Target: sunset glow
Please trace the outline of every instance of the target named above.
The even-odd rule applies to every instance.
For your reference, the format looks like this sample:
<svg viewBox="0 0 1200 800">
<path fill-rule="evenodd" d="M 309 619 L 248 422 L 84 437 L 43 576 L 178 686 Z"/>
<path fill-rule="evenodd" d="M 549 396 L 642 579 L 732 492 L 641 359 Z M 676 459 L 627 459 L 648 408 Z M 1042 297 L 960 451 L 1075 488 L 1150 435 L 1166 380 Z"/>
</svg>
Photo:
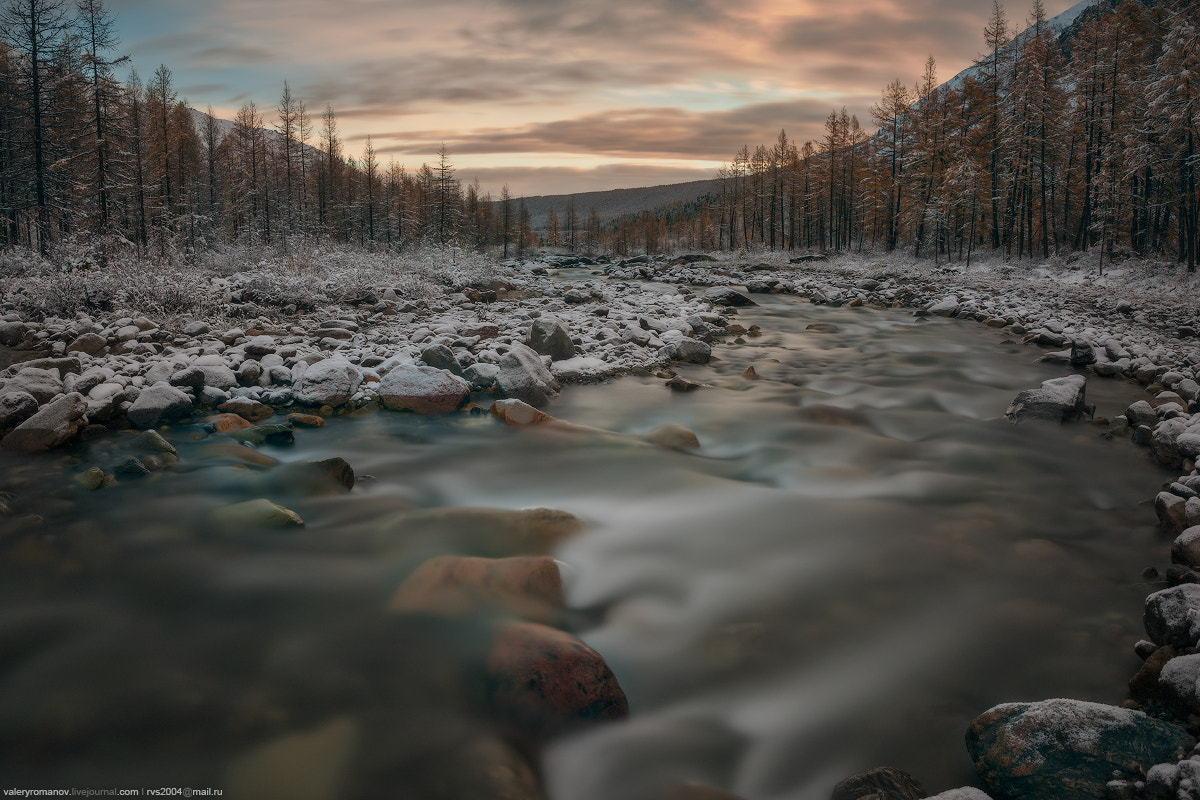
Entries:
<svg viewBox="0 0 1200 800">
<path fill-rule="evenodd" d="M 182 97 L 201 110 L 211 103 L 218 116 L 231 120 L 241 104 L 253 99 L 270 122 L 285 79 L 316 116 L 329 103 L 335 108 L 349 154 L 358 154 L 369 134 L 382 158 L 419 168 L 445 143 L 466 181 L 478 176 L 484 189 L 496 192 L 505 182 L 519 196 L 708 178 L 743 145 L 773 140 L 782 127 L 797 140 L 820 137 L 828 111 L 844 106 L 870 128 L 869 108 L 889 80 L 917 81 L 929 53 L 935 56 L 943 80 L 970 64 L 982 49 L 982 30 L 991 7 L 987 0 L 875 0 L 838 5 L 762 0 L 730 8 L 711 2 L 613 0 L 601 4 L 570 0 L 451 0 L 434 8 L 422 3 L 357 0 L 329 4 L 315 0 L 190 3 L 183 0 L 112 0 L 122 45 L 143 77 L 163 63 L 172 69 Z M 1053 0 L 1046 9 L 1052 16 L 1070 6 L 1069 0 Z M 1012 6 L 1009 18 L 1019 24 L 1028 9 Z"/>
</svg>

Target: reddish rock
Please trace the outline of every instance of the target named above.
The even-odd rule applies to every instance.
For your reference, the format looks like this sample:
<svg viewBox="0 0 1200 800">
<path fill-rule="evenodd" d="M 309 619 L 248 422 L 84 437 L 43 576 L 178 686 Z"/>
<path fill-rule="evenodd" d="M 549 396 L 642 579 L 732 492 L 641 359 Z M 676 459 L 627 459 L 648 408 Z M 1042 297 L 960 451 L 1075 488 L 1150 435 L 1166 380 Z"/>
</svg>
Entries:
<svg viewBox="0 0 1200 800">
<path fill-rule="evenodd" d="M 494 635 L 486 665 L 489 681 L 489 697 L 493 711 L 525 739 L 537 744 L 590 723 L 625 718 L 628 714 L 627 701 L 612 672 L 599 653 L 569 634 L 540 624 L 516 621 L 505 626 Z"/>
<path fill-rule="evenodd" d="M 287 415 L 287 420 L 295 425 L 314 428 L 326 425 L 324 418 L 318 415 L 294 412 Z"/>
<path fill-rule="evenodd" d="M 492 415 L 511 426 L 519 427 L 555 421 L 555 418 L 518 399 L 507 399 L 497 401 L 493 403 L 490 410 Z"/>
<path fill-rule="evenodd" d="M 544 508 L 520 510 L 449 507 L 404 513 L 382 523 L 380 529 L 382 535 L 408 543 L 420 541 L 435 543 L 442 549 L 452 548 L 467 554 L 494 557 L 550 553 L 566 538 L 582 529 L 584 522 L 569 512 Z"/>
<path fill-rule="evenodd" d="M 253 422 L 257 422 L 268 418 L 274 414 L 274 409 L 267 405 L 251 399 L 238 397 L 222 403 L 216 408 L 220 411 L 236 414 Z"/>
<path fill-rule="evenodd" d="M 396 611 L 420 611 L 452 616 L 493 609 L 503 611 L 535 621 L 550 622 L 556 618 L 563 603 L 563 587 L 558 567 L 553 558 L 532 556 L 497 559 L 447 555 L 431 559 L 420 566 L 403 582 L 392 597 L 390 608 Z"/>
<path fill-rule="evenodd" d="M 204 421 L 213 425 L 216 433 L 223 433 L 246 429 L 252 427 L 252 423 L 235 413 L 223 413 L 208 417 Z"/>
</svg>

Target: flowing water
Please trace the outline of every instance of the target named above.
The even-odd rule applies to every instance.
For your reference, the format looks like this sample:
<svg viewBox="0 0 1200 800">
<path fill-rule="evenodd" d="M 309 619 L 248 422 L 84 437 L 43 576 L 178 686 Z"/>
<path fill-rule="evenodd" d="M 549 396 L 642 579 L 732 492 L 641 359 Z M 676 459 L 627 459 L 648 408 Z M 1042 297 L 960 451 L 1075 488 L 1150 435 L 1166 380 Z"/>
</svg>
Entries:
<svg viewBox="0 0 1200 800">
<path fill-rule="evenodd" d="M 127 439 L 116 435 L 63 454 L 2 464 L 14 508 L 0 530 L 0 770 L 5 785 L 213 786 L 264 797 L 293 781 L 303 797 L 418 797 L 487 724 L 478 714 L 474 668 L 487 627 L 400 617 L 383 611 L 395 585 L 440 544 L 383 535 L 379 521 L 406 509 L 457 506 L 565 509 L 589 524 L 555 554 L 568 567 L 568 600 L 583 638 L 605 656 L 629 697 L 631 719 L 558 742 L 543 756 L 543 777 L 554 800 L 653 799 L 681 780 L 703 781 L 752 798 L 825 798 L 837 779 L 882 764 L 907 769 L 936 791 L 974 781 L 962 739 L 970 719 L 998 702 L 1065 696 L 1119 704 L 1137 663 L 1130 647 L 1141 635 L 1142 569 L 1165 555 L 1147 500 L 1166 476 L 1127 440 L 1103 441 L 1094 426 L 1011 425 L 999 418 L 1015 393 L 1063 371 L 1034 362 L 1037 353 L 979 325 L 889 310 L 816 307 L 789 297 L 760 296 L 738 321 L 763 326 L 765 336 L 719 346 L 713 364 L 679 369 L 708 388 L 674 394 L 658 379 L 629 377 L 598 386 L 568 387 L 547 411 L 564 420 L 634 435 L 672 421 L 695 430 L 703 447 L 692 454 L 592 436 L 510 429 L 478 415 L 438 420 L 372 412 L 296 433 L 295 446 L 260 450 L 283 461 L 344 457 L 360 477 L 352 494 L 314 497 L 273 483 L 184 427 L 167 433 L 180 450 L 180 465 L 140 482 L 87 493 L 70 478 L 91 464 L 109 467 L 124 456 Z M 307 525 L 297 532 L 217 530 L 209 519 L 219 505 L 265 495 L 299 512 Z M 1088 398 L 1110 417 L 1141 394 L 1136 386 L 1091 378 Z"/>
</svg>

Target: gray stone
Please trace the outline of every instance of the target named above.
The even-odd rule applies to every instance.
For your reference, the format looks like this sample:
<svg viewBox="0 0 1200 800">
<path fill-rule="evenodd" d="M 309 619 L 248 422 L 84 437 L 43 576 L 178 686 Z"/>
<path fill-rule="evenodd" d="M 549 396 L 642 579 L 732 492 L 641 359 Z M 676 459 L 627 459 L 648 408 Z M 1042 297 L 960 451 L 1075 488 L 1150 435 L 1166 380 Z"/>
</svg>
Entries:
<svg viewBox="0 0 1200 800">
<path fill-rule="evenodd" d="M 1012 422 L 1017 422 L 1030 419 L 1038 419 L 1056 422 L 1068 422 L 1087 415 L 1088 410 L 1085 404 L 1086 379 L 1079 375 L 1071 375 L 1060 378 L 1052 379 L 1043 382 L 1040 388 L 1025 390 L 1016 396 L 1004 414 Z"/>
<path fill-rule="evenodd" d="M 4 382 L 2 392 L 25 392 L 35 397 L 39 404 L 45 404 L 64 392 L 63 383 L 56 371 L 31 367 L 20 368 L 15 376 Z"/>
<path fill-rule="evenodd" d="M 178 371 L 170 378 L 169 383 L 174 386 L 191 388 L 198 391 L 204 386 L 205 380 L 205 374 L 202 369 L 193 366 Z"/>
<path fill-rule="evenodd" d="M 104 337 L 94 333 L 84 333 L 66 346 L 66 353 L 77 352 L 82 352 L 92 356 L 98 355 L 104 352 L 107 348 L 107 341 Z"/>
<path fill-rule="evenodd" d="M 36 399 L 29 392 L 19 391 L 6 391 L 0 397 L 0 431 L 13 427 L 30 418 L 38 411 L 39 405 Z"/>
<path fill-rule="evenodd" d="M 130 423 L 137 428 L 148 429 L 187 416 L 192 411 L 192 398 L 179 389 L 161 381 L 143 390 L 127 412 Z"/>
<path fill-rule="evenodd" d="M 1174 712 L 1184 717 L 1200 711 L 1200 654 L 1175 656 L 1165 663 L 1159 675 L 1158 686 L 1160 696 Z"/>
<path fill-rule="evenodd" d="M 1115 779 L 1139 780 L 1146 766 L 1176 760 L 1193 740 L 1183 728 L 1150 717 L 1139 711 L 1074 700 L 1055 699 L 1034 703 L 1010 703 L 994 707 L 973 721 L 967 734 L 967 746 L 979 774 L 993 794 L 1013 800 L 1094 800 L 1105 795 L 1107 783 Z"/>
<path fill-rule="evenodd" d="M 1165 533 L 1172 536 L 1179 536 L 1187 526 L 1187 518 L 1186 499 L 1170 492 L 1160 492 L 1155 499 L 1155 511 L 1161 526 Z"/>
<path fill-rule="evenodd" d="M 177 454 L 176 448 L 164 439 L 157 431 L 151 430 L 145 430 L 135 437 L 131 445 L 132 448 L 141 452 Z"/>
<path fill-rule="evenodd" d="M 498 365 L 486 363 L 475 363 L 463 370 L 463 376 L 468 382 L 473 391 L 482 391 L 488 389 L 496 383 L 500 370 Z"/>
<path fill-rule="evenodd" d="M 1189 428 L 1187 418 L 1175 418 L 1165 420 L 1157 425 L 1154 429 L 1150 444 L 1152 454 L 1161 465 L 1173 469 L 1181 468 L 1185 456 L 1179 445 L 1178 440 Z"/>
<path fill-rule="evenodd" d="M 543 405 L 552 397 L 557 395 L 560 385 L 545 366 L 537 353 L 530 348 L 520 343 L 514 343 L 510 349 L 500 360 L 496 385 L 505 397 L 519 399 L 532 405 Z"/>
<path fill-rule="evenodd" d="M 466 380 L 445 370 L 425 365 L 401 365 L 391 370 L 381 379 L 378 389 L 380 399 L 387 408 L 394 410 L 406 410 L 424 414 L 439 414 L 453 411 L 463 404 L 471 388 Z"/>
<path fill-rule="evenodd" d="M 448 371 L 456 375 L 462 375 L 463 370 L 450 347 L 444 344 L 432 344 L 424 349 L 421 353 L 421 360 L 427 365 L 435 369 Z"/>
<path fill-rule="evenodd" d="M 667 353 L 671 359 L 687 363 L 702 364 L 708 363 L 711 357 L 711 347 L 706 343 L 690 338 L 685 338 L 675 344 L 668 346 Z"/>
<path fill-rule="evenodd" d="M 296 401 L 308 405 L 322 405 L 339 406 L 347 403 L 361 385 L 362 377 L 357 368 L 342 358 L 329 358 L 308 366 L 294 385 L 294 397 Z"/>
<path fill-rule="evenodd" d="M 704 300 L 720 305 L 731 306 L 750 306 L 755 304 L 753 300 L 747 296 L 729 287 L 714 286 L 706 290 L 703 296 Z"/>
<path fill-rule="evenodd" d="M 1149 639 L 1159 645 L 1170 645 L 1183 649 L 1190 648 L 1200 641 L 1200 584 L 1182 584 L 1150 594 L 1146 599 L 1143 622 Z"/>
<path fill-rule="evenodd" d="M 1126 409 L 1125 414 L 1126 418 L 1130 421 L 1131 426 L 1136 427 L 1140 425 L 1146 425 L 1152 427 L 1158 423 L 1159 418 L 1156 412 L 1147 400 L 1138 400 L 1132 404 Z"/>
<path fill-rule="evenodd" d="M 1171 550 L 1171 558 L 1174 563 L 1186 565 L 1195 568 L 1200 567 L 1200 525 L 1196 525 L 1182 531 L 1173 542 Z"/>
<path fill-rule="evenodd" d="M 244 386 L 251 386 L 256 384 L 263 373 L 263 367 L 261 363 L 252 359 L 247 359 L 238 367 L 237 374 L 237 378 L 239 383 Z"/>
<path fill-rule="evenodd" d="M 72 439 L 86 423 L 87 402 L 81 394 L 74 392 L 61 396 L 44 406 L 34 415 L 20 424 L 0 442 L 4 449 L 26 452 L 34 452 L 52 449 Z"/>
<path fill-rule="evenodd" d="M 917 779 L 902 770 L 890 767 L 881 767 L 854 775 L 839 782 L 832 791 L 831 800 L 863 800 L 867 798 L 887 798 L 887 800 L 917 800 L 927 797 L 927 793 Z"/>
<path fill-rule="evenodd" d="M 194 321 L 189 323 L 182 329 L 182 333 L 186 336 L 193 337 L 197 337 L 209 333 L 211 329 L 208 324 L 200 321 Z"/>
<path fill-rule="evenodd" d="M 978 789 L 971 787 L 962 787 L 942 792 L 927 799 L 930 800 L 992 800 L 990 796 Z"/>
<path fill-rule="evenodd" d="M 18 345 L 23 340 L 28 328 L 23 322 L 4 322 L 0 324 L 0 345 L 11 347 Z"/>
<path fill-rule="evenodd" d="M 1081 367 L 1093 364 L 1097 361 L 1092 344 L 1086 340 L 1080 339 L 1072 340 L 1069 360 L 1072 367 Z"/>
<path fill-rule="evenodd" d="M 956 295 L 951 295 L 931 305 L 927 310 L 932 315 L 944 317 L 951 317 L 958 311 L 960 304 L 960 300 Z"/>
<path fill-rule="evenodd" d="M 575 346 L 566 325 L 556 317 L 546 315 L 535 319 L 532 324 L 525 343 L 537 353 L 550 356 L 555 361 L 567 360 L 575 356 Z"/>
</svg>

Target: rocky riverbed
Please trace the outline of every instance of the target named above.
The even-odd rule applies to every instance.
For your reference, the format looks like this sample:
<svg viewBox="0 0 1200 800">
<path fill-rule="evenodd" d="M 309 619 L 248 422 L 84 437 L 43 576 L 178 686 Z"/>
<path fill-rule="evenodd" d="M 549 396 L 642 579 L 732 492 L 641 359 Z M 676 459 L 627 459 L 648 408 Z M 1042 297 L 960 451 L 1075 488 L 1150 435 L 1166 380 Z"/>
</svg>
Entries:
<svg viewBox="0 0 1200 800">
<path fill-rule="evenodd" d="M 447 284 L 439 296 L 412 301 L 399 286 L 380 285 L 349 299 L 306 310 L 258 306 L 236 276 L 211 283 L 221 314 L 211 319 L 140 315 L 122 308 L 38 319 L 12 301 L 0 329 L 0 340 L 18 361 L 6 370 L 0 392 L 5 448 L 30 453 L 128 428 L 137 431 L 192 419 L 205 434 L 239 434 L 243 443 L 286 440 L 293 428 L 373 407 L 437 415 L 489 404 L 509 424 L 560 425 L 534 409 L 551 399 L 562 383 L 595 381 L 630 372 L 660 376 L 682 391 L 694 388 L 673 375 L 672 364 L 707 362 L 714 344 L 758 333 L 738 323 L 736 308 L 758 293 L 795 294 L 824 305 L 913 307 L 917 314 L 973 319 L 1044 348 L 1040 356 L 1070 375 L 1098 375 L 1137 380 L 1149 388 L 1148 397 L 1107 422 L 1097 434 L 1134 437 L 1162 464 L 1182 473 L 1155 500 L 1164 528 L 1177 536 L 1168 588 L 1147 600 L 1147 641 L 1137 646 L 1147 665 L 1136 680 L 1135 695 L 1152 717 L 1127 709 L 1057 701 L 989 711 L 971 728 L 972 753 L 996 797 L 1191 796 L 1193 762 L 1185 758 L 1188 716 L 1200 710 L 1195 686 L 1197 644 L 1188 627 L 1200 604 L 1193 594 L 1200 505 L 1195 467 L 1200 420 L 1197 392 L 1196 285 L 1163 268 L 1130 265 L 1098 287 L 1065 264 L 1045 271 L 992 267 L 957 273 L 883 259 L 809 260 L 793 264 L 778 254 L 752 264 L 744 260 L 646 259 L 593 263 L 566 258 L 500 265 L 486 278 Z M 494 565 L 470 561 L 433 564 L 392 598 L 401 610 L 432 598 L 457 612 L 478 602 L 515 606 L 532 626 L 557 621 L 555 586 L 543 582 L 549 566 L 533 550 L 497 554 L 534 560 Z M 1064 421 L 1089 417 L 1082 381 L 1072 378 L 1025 394 L 1009 413 Z M 140 455 L 117 471 L 95 467 L 83 473 L 96 489 L 173 466 L 172 454 L 145 434 Z M 553 733 L 523 698 L 507 694 L 494 701 L 493 713 L 517 719 L 518 738 Z M 541 646 L 575 648 L 544 627 L 499 633 L 503 653 L 529 653 L 531 634 L 539 631 Z M 851 779 L 837 797 L 924 796 L 922 789 L 896 789 L 894 774 L 886 786 Z M 291 523 L 285 508 L 237 508 L 237 519 Z M 531 661 L 499 654 L 487 662 L 503 675 L 518 675 Z M 347 465 L 321 464 L 319 472 L 344 488 Z M 688 448 L 687 431 L 668 430 L 660 444 Z M 15 496 L 8 501 L 16 517 L 37 516 Z M 608 689 L 602 715 L 619 714 L 620 703 Z M 979 797 L 977 789 L 941 794 L 946 799 Z M 591 707 L 585 697 L 569 701 L 572 714 Z M 530 775 L 512 766 L 530 793 Z M 1185 726 L 1164 729 L 1166 716 Z"/>
</svg>

